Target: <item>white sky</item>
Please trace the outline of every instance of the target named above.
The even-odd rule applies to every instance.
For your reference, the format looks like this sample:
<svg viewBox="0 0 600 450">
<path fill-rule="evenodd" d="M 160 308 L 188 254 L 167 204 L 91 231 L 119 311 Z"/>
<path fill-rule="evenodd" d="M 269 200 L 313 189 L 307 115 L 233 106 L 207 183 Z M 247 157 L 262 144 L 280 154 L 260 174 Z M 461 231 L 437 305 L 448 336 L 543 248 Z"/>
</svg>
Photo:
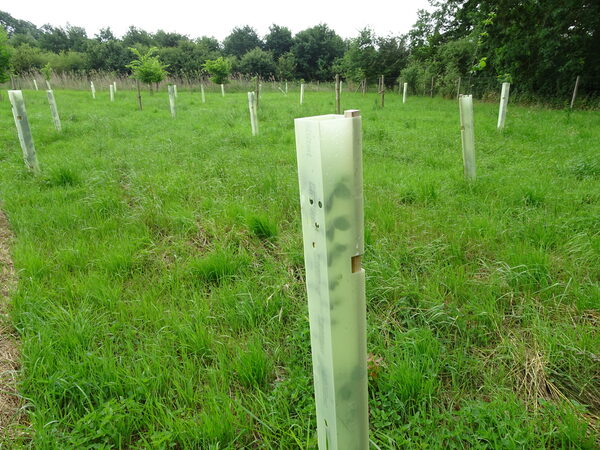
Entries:
<svg viewBox="0 0 600 450">
<path fill-rule="evenodd" d="M 215 37 L 221 41 L 236 26 L 250 25 L 255 28 L 261 37 L 267 33 L 269 25 L 274 24 L 288 27 L 294 33 L 323 22 L 344 38 L 354 37 L 360 29 L 370 25 L 378 35 L 407 33 L 416 20 L 417 9 L 428 9 L 428 0 L 383 0 L 372 2 L 349 0 L 345 1 L 311 0 L 290 1 L 266 0 L 245 1 L 235 0 L 224 1 L 208 0 L 201 1 L 113 0 L 96 1 L 84 0 L 24 0 L 19 2 L 4 3 L 0 8 L 18 19 L 30 21 L 38 26 L 48 23 L 54 26 L 63 26 L 67 24 L 84 27 L 91 38 L 102 28 L 108 25 L 117 36 L 122 36 L 131 24 L 153 33 L 159 29 L 188 35 L 193 38 L 205 35 Z"/>
</svg>

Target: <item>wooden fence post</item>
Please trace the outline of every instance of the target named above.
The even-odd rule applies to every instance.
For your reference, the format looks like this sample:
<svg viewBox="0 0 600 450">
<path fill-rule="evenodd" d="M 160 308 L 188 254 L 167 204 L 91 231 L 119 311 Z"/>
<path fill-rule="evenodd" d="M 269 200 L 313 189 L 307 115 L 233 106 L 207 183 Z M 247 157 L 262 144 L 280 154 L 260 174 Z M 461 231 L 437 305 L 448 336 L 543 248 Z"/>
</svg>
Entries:
<svg viewBox="0 0 600 450">
<path fill-rule="evenodd" d="M 60 118 L 58 112 L 56 103 L 54 95 L 52 90 L 48 90 L 47 95 L 50 107 L 51 113 L 56 130 L 60 132 L 62 128 Z"/>
<path fill-rule="evenodd" d="M 506 82 L 502 84 L 501 96 L 500 101 L 499 113 L 497 125 L 497 129 L 501 130 L 504 129 L 507 110 L 508 98 L 509 100 L 510 83 Z"/>
<path fill-rule="evenodd" d="M 254 136 L 258 135 L 259 131 L 258 125 L 256 96 L 254 92 L 248 92 L 248 99 L 250 116 L 251 128 L 253 137 Z"/>
<path fill-rule="evenodd" d="M 576 80 L 574 88 L 570 105 L 570 109 L 573 109 L 573 107 L 575 103 L 577 95 L 579 83 L 580 81 L 580 77 L 579 74 L 576 78 Z"/>
<path fill-rule="evenodd" d="M 365 274 L 361 266 L 361 258 L 364 251 L 361 118 L 359 111 L 353 110 L 341 115 L 329 115 L 295 119 L 295 128 L 308 301 L 319 450 L 363 450 L 369 448 L 366 331 Z"/>
<path fill-rule="evenodd" d="M 26 166 L 36 174 L 40 171 L 35 148 L 26 112 L 22 91 L 18 90 L 10 90 L 8 93 L 18 134 L 19 141 L 21 145 L 24 159 Z"/>
<path fill-rule="evenodd" d="M 474 141 L 474 131 L 473 108 L 472 95 L 461 95 L 459 98 L 459 105 L 461 128 L 461 137 L 463 154 L 464 174 L 467 180 L 472 181 L 476 180 L 475 150 Z"/>
</svg>

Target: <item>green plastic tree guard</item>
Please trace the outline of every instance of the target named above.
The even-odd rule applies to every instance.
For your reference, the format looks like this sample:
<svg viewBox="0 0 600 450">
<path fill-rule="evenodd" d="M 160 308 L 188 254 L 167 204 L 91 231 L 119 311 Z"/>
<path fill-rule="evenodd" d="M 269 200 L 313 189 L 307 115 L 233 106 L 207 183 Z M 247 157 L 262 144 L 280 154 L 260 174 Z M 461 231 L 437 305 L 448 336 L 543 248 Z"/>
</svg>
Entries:
<svg viewBox="0 0 600 450">
<path fill-rule="evenodd" d="M 39 165 L 37 159 L 36 152 L 26 112 L 22 91 L 18 90 L 9 90 L 8 92 L 19 140 L 21 145 L 26 166 L 35 173 L 39 173 Z"/>
<path fill-rule="evenodd" d="M 259 131 L 258 127 L 258 123 L 256 103 L 256 97 L 254 92 L 248 92 L 248 97 L 250 117 L 252 134 L 254 136 L 258 135 Z"/>
<path fill-rule="evenodd" d="M 341 115 L 328 115 L 295 119 L 295 127 L 309 315 L 319 450 L 367 450 L 369 441 L 367 377 L 365 273 L 361 266 L 361 257 L 364 251 L 361 118 L 359 112 L 354 110 Z"/>
<path fill-rule="evenodd" d="M 504 129 L 507 110 L 508 98 L 509 100 L 510 83 L 505 82 L 502 85 L 499 112 L 497 127 L 500 130 Z"/>
<path fill-rule="evenodd" d="M 175 99 L 174 86 L 172 85 L 168 85 L 168 93 L 169 97 L 170 111 L 173 118 L 177 117 L 176 116 L 176 106 Z"/>
<path fill-rule="evenodd" d="M 47 95 L 50 107 L 52 117 L 56 130 L 59 131 L 62 129 L 55 98 L 52 90 L 48 90 Z"/>
<path fill-rule="evenodd" d="M 475 151 L 474 140 L 474 131 L 473 108 L 472 95 L 461 95 L 459 98 L 459 104 L 461 128 L 461 134 L 464 168 L 464 174 L 467 180 L 474 181 L 476 178 Z"/>
</svg>

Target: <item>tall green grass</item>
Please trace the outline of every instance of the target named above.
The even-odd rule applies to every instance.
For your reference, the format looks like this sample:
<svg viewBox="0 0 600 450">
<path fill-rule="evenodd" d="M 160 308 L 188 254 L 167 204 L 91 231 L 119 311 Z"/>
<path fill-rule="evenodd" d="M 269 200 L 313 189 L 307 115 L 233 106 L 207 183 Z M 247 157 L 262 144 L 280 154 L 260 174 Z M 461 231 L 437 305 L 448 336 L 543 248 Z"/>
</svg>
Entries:
<svg viewBox="0 0 600 450">
<path fill-rule="evenodd" d="M 293 128 L 293 118 L 334 112 L 334 93 L 307 93 L 301 108 L 296 94 L 264 93 L 259 113 L 261 135 L 252 138 L 245 94 L 210 94 L 203 105 L 198 92 L 179 91 L 177 119 L 170 118 L 167 93 L 144 96 L 144 112 L 137 111 L 135 93 L 119 90 L 113 104 L 101 90 L 94 102 L 88 92 L 55 92 L 64 131 L 55 133 L 44 92 L 24 92 L 42 174 L 33 178 L 24 168 L 8 101 L 0 102 L 0 199 L 17 237 L 12 251 L 20 282 L 13 296 L 12 318 L 22 340 L 23 371 L 19 387 L 32 429 L 20 440 L 6 445 L 46 448 L 315 448 L 315 420 Z M 342 94 L 343 108 L 360 109 L 363 118 L 368 324 L 368 346 L 377 366 L 370 379 L 371 440 L 381 448 L 592 448 L 600 443 L 600 194 L 600 113 L 509 107 L 505 132 L 496 132 L 497 104 L 475 103 L 475 123 L 478 181 L 466 184 L 462 174 L 458 104 L 444 99 L 387 97 L 385 110 L 374 95 Z"/>
</svg>

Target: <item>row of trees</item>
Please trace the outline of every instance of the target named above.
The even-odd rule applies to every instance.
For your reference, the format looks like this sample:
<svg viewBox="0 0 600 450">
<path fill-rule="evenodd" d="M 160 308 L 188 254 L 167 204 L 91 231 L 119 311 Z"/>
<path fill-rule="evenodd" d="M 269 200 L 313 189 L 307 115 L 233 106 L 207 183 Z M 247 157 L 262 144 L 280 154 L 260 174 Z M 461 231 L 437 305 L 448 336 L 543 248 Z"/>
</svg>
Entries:
<svg viewBox="0 0 600 450">
<path fill-rule="evenodd" d="M 0 23 L 6 29 L 13 73 L 19 74 L 37 70 L 49 63 L 57 71 L 107 71 L 129 74 L 133 47 L 143 53 L 156 46 L 156 55 L 171 75 L 193 78 L 205 73 L 213 61 L 219 61 L 220 69 L 263 78 L 318 80 L 331 80 L 336 73 L 349 80 L 375 82 L 383 73 L 387 84 L 395 83 L 400 76 L 412 86 L 426 86 L 435 78 L 436 91 L 449 94 L 456 89 L 456 80 L 461 76 L 467 83 L 472 80 L 513 81 L 521 90 L 544 95 L 556 95 L 558 87 L 571 88 L 574 77 L 600 78 L 600 3 L 596 0 L 444 0 L 430 0 L 430 12 L 420 10 L 417 21 L 408 34 L 396 36 L 378 36 L 370 29 L 361 30 L 356 37 L 344 40 L 326 25 L 321 24 L 293 34 L 285 26 L 273 25 L 263 38 L 250 26 L 237 27 L 221 42 L 211 37 L 190 38 L 184 35 L 162 31 L 151 33 L 133 26 L 119 39 L 107 27 L 90 39 L 83 28 L 69 25 L 63 28 L 45 25 L 40 28 L 0 11 Z"/>
<path fill-rule="evenodd" d="M 182 34 L 159 31 L 152 33 L 132 26 L 122 38 L 117 38 L 108 27 L 89 39 L 84 28 L 68 25 L 64 28 L 45 25 L 41 29 L 30 23 L 16 19 L 4 12 L 0 12 L 0 22 L 7 31 L 10 44 L 13 48 L 12 66 L 15 73 L 19 74 L 38 70 L 49 62 L 56 72 L 77 71 L 108 71 L 120 73 L 128 72 L 127 65 L 133 57 L 131 47 L 144 52 L 153 47 L 157 48 L 157 55 L 167 66 L 170 74 L 182 77 L 197 77 L 207 60 L 215 60 L 221 56 L 228 61 L 233 72 L 266 78 L 320 80 L 330 80 L 343 64 L 355 65 L 345 55 L 353 40 L 345 41 L 326 25 L 320 24 L 293 35 L 287 27 L 276 25 L 271 26 L 267 35 L 261 38 L 251 26 L 237 27 L 221 42 L 211 37 L 190 38 Z M 397 77 L 407 54 L 405 40 L 398 38 L 377 38 L 370 29 L 365 31 L 372 41 L 371 45 L 384 44 L 386 56 L 375 62 L 369 72 L 389 71 L 388 60 L 393 59 L 393 66 Z"/>
</svg>

